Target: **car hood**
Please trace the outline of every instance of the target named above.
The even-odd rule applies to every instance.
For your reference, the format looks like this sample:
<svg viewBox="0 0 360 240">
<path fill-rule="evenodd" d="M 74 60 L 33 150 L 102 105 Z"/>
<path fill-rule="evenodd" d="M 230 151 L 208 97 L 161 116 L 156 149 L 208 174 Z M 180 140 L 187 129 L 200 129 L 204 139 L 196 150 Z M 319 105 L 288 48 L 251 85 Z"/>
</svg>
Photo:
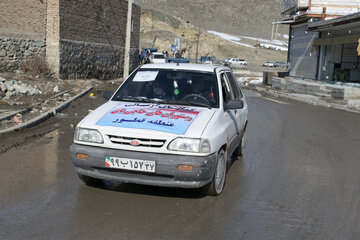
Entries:
<svg viewBox="0 0 360 240">
<path fill-rule="evenodd" d="M 88 115 L 79 123 L 78 127 L 98 130 L 104 134 L 125 135 L 142 137 L 163 137 L 170 138 L 179 136 L 197 138 L 201 136 L 208 123 L 215 113 L 216 109 L 211 109 L 200 107 L 147 103 L 108 101 Z"/>
</svg>

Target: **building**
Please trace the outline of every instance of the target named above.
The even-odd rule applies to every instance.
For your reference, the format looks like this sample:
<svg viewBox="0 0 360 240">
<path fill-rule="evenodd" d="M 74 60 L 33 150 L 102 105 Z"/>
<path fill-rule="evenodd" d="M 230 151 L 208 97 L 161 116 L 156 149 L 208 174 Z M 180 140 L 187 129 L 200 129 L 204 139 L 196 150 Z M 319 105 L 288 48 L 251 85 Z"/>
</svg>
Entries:
<svg viewBox="0 0 360 240">
<path fill-rule="evenodd" d="M 104 1 L 96 0 L 0 0 L 0 66 L 9 70 L 19 69 L 22 61 L 37 56 L 45 57 L 54 72 L 62 79 L 88 78 L 109 79 L 118 78 L 123 75 L 124 54 L 127 16 L 127 0 L 110 0 Z M 131 69 L 135 68 L 139 63 L 138 57 L 139 53 L 140 21 L 141 11 L 140 6 L 134 4 L 132 14 L 131 63 Z"/>
<path fill-rule="evenodd" d="M 282 0 L 282 15 L 287 17 L 281 22 L 284 24 L 289 24 L 289 41 L 288 62 L 290 70 L 289 72 L 290 76 L 300 78 L 316 80 L 341 81 L 349 81 L 360 82 L 360 77 L 358 73 L 357 54 L 358 56 L 357 47 L 359 38 L 356 21 L 359 21 L 356 12 L 360 11 L 360 0 L 326 0 Z M 348 21 L 349 14 L 353 17 Z M 332 26 L 335 20 L 336 26 Z M 345 27 L 346 31 L 340 29 Z"/>
<path fill-rule="evenodd" d="M 319 22 L 309 23 L 308 27 L 308 31 L 319 33 L 319 38 L 315 40 L 314 45 L 315 48 L 319 49 L 318 66 L 318 75 L 317 73 L 318 80 L 345 81 L 360 82 L 360 66 L 359 62 L 360 50 L 359 46 L 360 34 L 360 12 L 333 19 Z"/>
</svg>

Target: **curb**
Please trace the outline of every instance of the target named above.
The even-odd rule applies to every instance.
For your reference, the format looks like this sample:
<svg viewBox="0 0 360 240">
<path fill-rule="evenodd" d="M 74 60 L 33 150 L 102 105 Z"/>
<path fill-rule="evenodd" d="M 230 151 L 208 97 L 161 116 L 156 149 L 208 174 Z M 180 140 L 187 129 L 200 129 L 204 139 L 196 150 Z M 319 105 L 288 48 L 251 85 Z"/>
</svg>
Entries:
<svg viewBox="0 0 360 240">
<path fill-rule="evenodd" d="M 22 114 L 26 113 L 30 111 L 35 107 L 41 104 L 42 104 L 42 102 L 38 102 L 33 105 L 23 109 L 21 109 L 17 111 L 11 112 L 11 113 L 0 118 L 0 122 L 5 120 L 9 120 L 14 116 L 17 114 Z M 66 90 L 66 91 L 61 92 L 49 98 L 51 99 L 55 98 L 64 94 L 70 92 L 70 90 Z"/>
<path fill-rule="evenodd" d="M 35 107 L 41 104 L 42 103 L 37 103 L 31 106 L 17 111 L 11 112 L 11 113 L 0 118 L 0 122 L 5 120 L 9 120 L 14 116 L 17 114 L 23 114 L 30 111 Z"/>
<path fill-rule="evenodd" d="M 93 89 L 93 87 L 90 87 L 78 94 L 72 98 L 48 111 L 26 122 L 16 126 L 2 130 L 0 130 L 0 135 L 14 131 L 17 131 L 24 128 L 29 128 L 34 126 L 46 120 L 55 115 L 59 112 L 63 110 L 68 107 L 69 104 L 73 101 L 83 96 Z"/>
<path fill-rule="evenodd" d="M 282 98 L 296 101 L 316 106 L 331 108 L 356 113 L 360 113 L 360 110 L 350 109 L 343 105 L 334 103 L 330 103 L 325 101 L 319 100 L 306 99 L 297 97 L 292 95 L 293 94 L 284 93 L 273 90 L 266 89 L 258 86 L 251 86 L 250 88 L 255 90 L 258 92 L 263 93 L 263 94 Z"/>
</svg>

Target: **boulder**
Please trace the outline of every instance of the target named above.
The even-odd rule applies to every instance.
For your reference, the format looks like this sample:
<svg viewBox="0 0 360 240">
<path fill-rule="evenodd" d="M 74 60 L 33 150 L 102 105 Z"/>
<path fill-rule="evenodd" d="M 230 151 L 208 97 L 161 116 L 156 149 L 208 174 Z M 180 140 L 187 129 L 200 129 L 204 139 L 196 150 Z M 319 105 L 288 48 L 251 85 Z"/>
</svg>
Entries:
<svg viewBox="0 0 360 240">
<path fill-rule="evenodd" d="M 3 48 L 0 52 L 0 57 L 5 57 L 7 55 L 7 51 L 4 49 Z"/>
<path fill-rule="evenodd" d="M 6 97 L 4 98 L 9 99 L 11 99 L 9 98 L 16 95 L 15 91 L 7 91 L 5 95 Z"/>
<path fill-rule="evenodd" d="M 25 57 L 28 57 L 33 55 L 33 52 L 28 50 L 26 50 L 24 54 Z"/>
<path fill-rule="evenodd" d="M 59 93 L 60 91 L 58 86 L 55 86 L 53 90 L 54 93 Z"/>
</svg>

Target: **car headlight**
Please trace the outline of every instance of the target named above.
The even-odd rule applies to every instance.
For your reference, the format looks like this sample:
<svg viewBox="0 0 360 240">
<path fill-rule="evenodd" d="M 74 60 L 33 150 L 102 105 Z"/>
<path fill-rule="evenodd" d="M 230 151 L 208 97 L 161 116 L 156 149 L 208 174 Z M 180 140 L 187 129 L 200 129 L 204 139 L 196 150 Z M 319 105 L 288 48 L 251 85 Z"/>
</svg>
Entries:
<svg viewBox="0 0 360 240">
<path fill-rule="evenodd" d="M 192 152 L 201 153 L 210 153 L 211 151 L 211 147 L 210 142 L 208 139 L 204 139 L 184 138 L 176 138 L 169 144 L 168 148 L 169 150 L 178 151 Z"/>
<path fill-rule="evenodd" d="M 94 143 L 98 143 L 102 144 L 104 142 L 102 136 L 99 131 L 91 129 L 77 128 L 76 127 L 74 138 L 75 140 L 80 141 Z"/>
</svg>

